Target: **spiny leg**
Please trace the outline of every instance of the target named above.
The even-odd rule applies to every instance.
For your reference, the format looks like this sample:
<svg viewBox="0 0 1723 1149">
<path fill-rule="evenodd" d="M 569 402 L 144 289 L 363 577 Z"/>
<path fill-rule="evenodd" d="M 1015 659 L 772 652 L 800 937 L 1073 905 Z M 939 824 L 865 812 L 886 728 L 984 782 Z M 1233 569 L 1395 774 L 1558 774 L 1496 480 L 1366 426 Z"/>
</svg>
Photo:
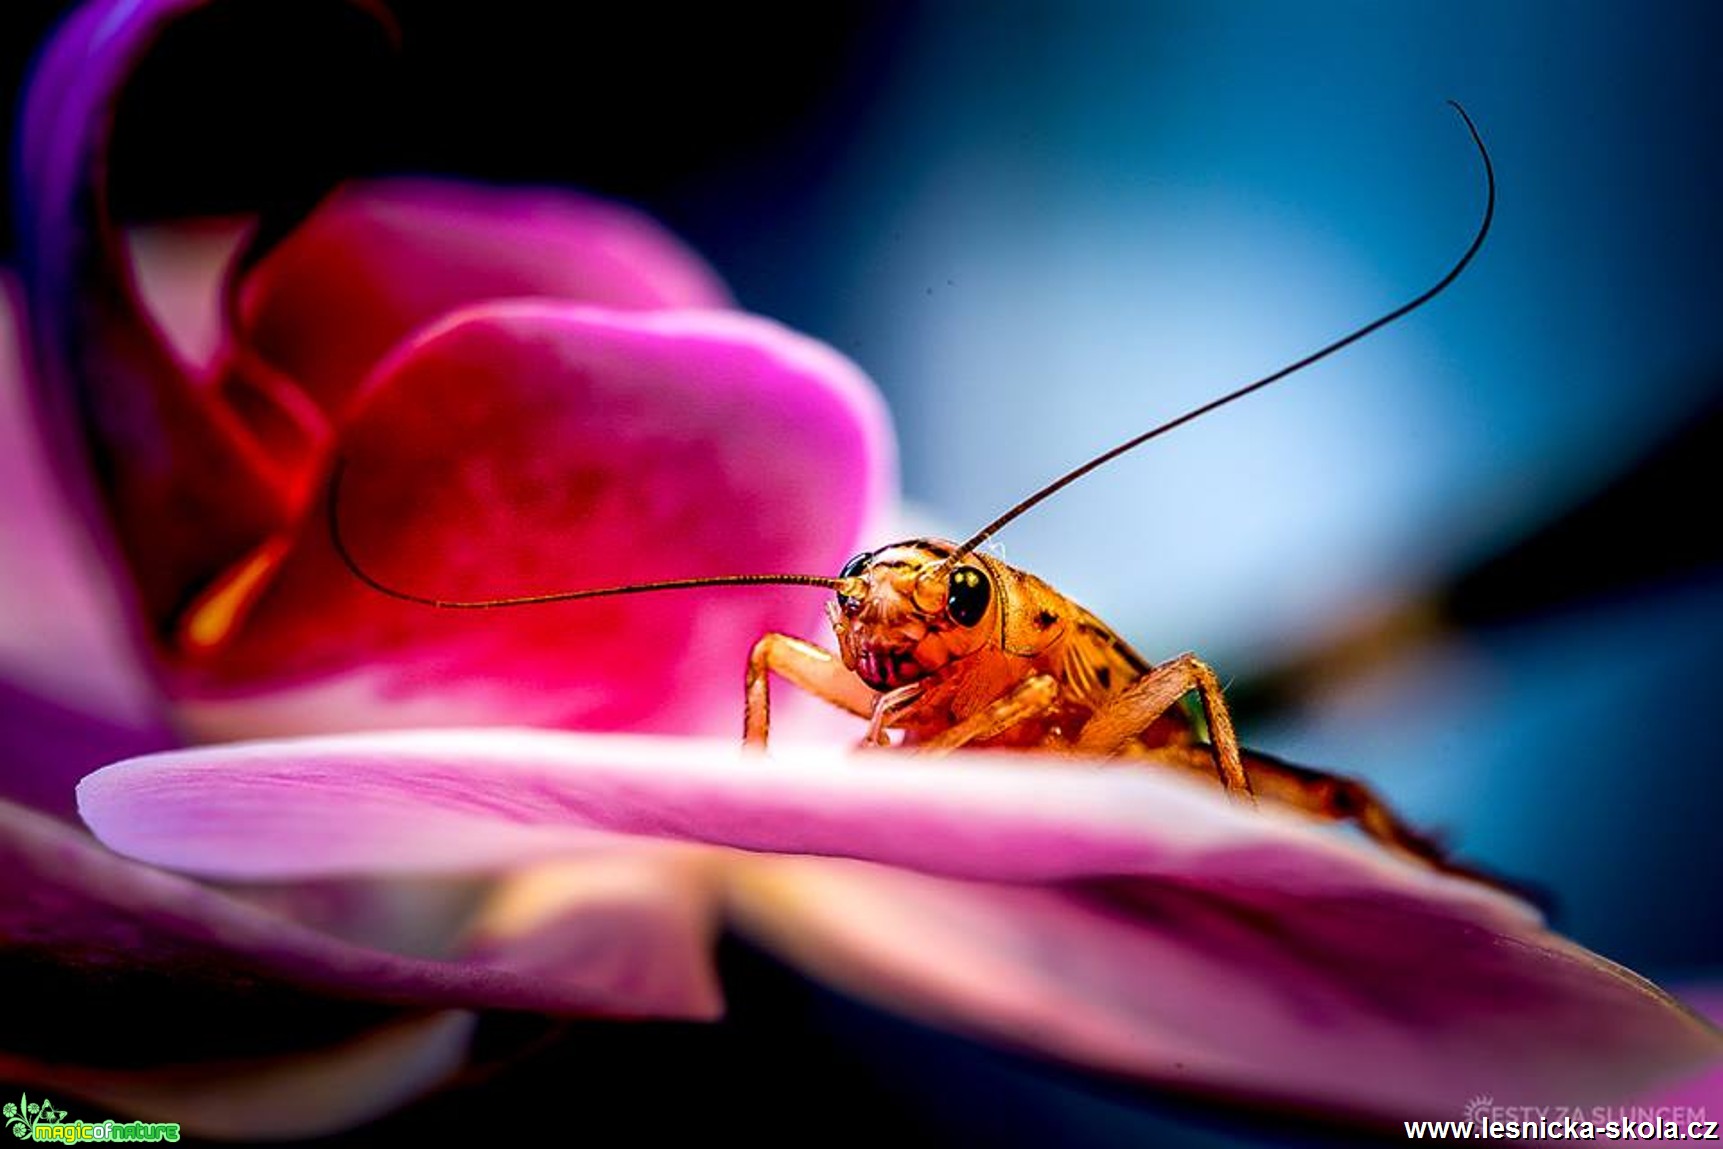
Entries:
<svg viewBox="0 0 1723 1149">
<path fill-rule="evenodd" d="M 775 673 L 792 684 L 832 705 L 863 718 L 871 716 L 876 694 L 846 667 L 836 654 L 808 642 L 780 633 L 768 633 L 758 640 L 750 652 L 745 681 L 745 702 L 744 745 L 762 748 L 766 747 L 769 727 L 769 673 Z"/>
<path fill-rule="evenodd" d="M 1058 683 L 1051 675 L 1033 675 L 1019 683 L 1009 692 L 938 734 L 916 745 L 914 750 L 920 754 L 943 754 L 972 743 L 992 738 L 1021 723 L 1044 713 L 1053 706 L 1059 696 Z"/>
<path fill-rule="evenodd" d="M 1214 766 L 1224 789 L 1230 794 L 1250 800 L 1254 798 L 1251 782 L 1242 764 L 1236 735 L 1217 677 L 1207 664 L 1188 652 L 1155 666 L 1092 715 L 1073 748 L 1077 753 L 1107 756 L 1117 753 L 1190 691 L 1196 691 L 1202 704 L 1214 753 Z"/>
<path fill-rule="evenodd" d="M 1242 759 L 1256 794 L 1264 801 L 1297 809 L 1311 816 L 1328 821 L 1349 821 L 1387 850 L 1437 870 L 1478 881 L 1536 902 L 1538 893 L 1517 887 L 1495 876 L 1452 860 L 1439 841 L 1410 827 L 1368 785 L 1358 780 L 1299 766 L 1251 750 Z M 1162 746 L 1147 752 L 1147 758 L 1205 776 L 1213 773 L 1212 759 L 1204 746 Z"/>
<path fill-rule="evenodd" d="M 1408 826 L 1367 784 L 1357 780 L 1287 763 L 1253 753 L 1247 768 L 1261 795 L 1327 819 L 1354 822 L 1362 831 L 1391 850 L 1441 868 L 1451 868 L 1444 849 L 1438 842 Z"/>
</svg>

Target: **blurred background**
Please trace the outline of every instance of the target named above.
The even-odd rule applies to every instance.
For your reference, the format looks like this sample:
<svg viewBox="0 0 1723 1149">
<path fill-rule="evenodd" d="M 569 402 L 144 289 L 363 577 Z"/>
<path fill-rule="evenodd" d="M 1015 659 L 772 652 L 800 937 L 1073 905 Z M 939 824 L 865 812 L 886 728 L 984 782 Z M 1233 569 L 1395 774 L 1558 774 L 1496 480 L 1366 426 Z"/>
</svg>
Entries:
<svg viewBox="0 0 1723 1149">
<path fill-rule="evenodd" d="M 1723 542 L 1709 492 L 1723 457 L 1723 107 L 1723 10 L 1707 4 L 1445 3 L 871 3 L 554 12 L 525 0 L 462 4 L 393 0 L 405 51 L 392 58 L 334 5 L 221 5 L 163 45 L 121 112 L 113 174 L 117 211 L 130 221 L 291 207 L 337 175 L 408 171 L 580 186 L 642 205 L 711 259 L 745 306 L 833 343 L 878 381 L 897 415 L 906 497 L 950 534 L 964 535 L 1045 481 L 1113 443 L 1302 355 L 1423 289 L 1465 248 L 1483 206 L 1483 176 L 1449 97 L 1465 103 L 1488 142 L 1502 186 L 1495 232 L 1471 271 L 1429 308 L 1338 357 L 1109 467 L 1008 528 L 999 550 L 1101 614 L 1150 658 L 1196 649 L 1230 681 L 1245 740 L 1276 755 L 1370 778 L 1416 823 L 1442 828 L 1463 857 L 1546 890 L 1563 931 L 1671 986 L 1723 982 L 1723 876 L 1715 825 L 1723 791 L 1723 733 L 1708 723 L 1723 701 Z M 792 1135 L 782 1091 L 895 1142 L 1226 1144 L 1308 1136 L 1102 1087 L 874 1014 L 730 943 L 737 1015 L 717 1029 L 587 1026 L 529 1059 L 528 1085 L 481 1083 L 398 1121 L 428 1128 L 506 1088 L 515 1112 L 576 1076 L 630 1097 L 646 1082 L 689 1100 L 641 1119 L 647 1129 L 723 1128 L 769 1142 Z M 66 5 L 6 0 L 0 22 L 11 121 L 31 53 Z"/>
</svg>

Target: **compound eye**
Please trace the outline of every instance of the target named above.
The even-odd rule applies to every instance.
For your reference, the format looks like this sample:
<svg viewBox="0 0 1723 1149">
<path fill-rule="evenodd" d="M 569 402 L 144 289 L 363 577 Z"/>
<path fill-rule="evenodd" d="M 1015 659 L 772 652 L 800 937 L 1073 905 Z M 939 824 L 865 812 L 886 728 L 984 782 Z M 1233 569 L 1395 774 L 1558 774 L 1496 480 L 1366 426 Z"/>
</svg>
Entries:
<svg viewBox="0 0 1723 1149">
<path fill-rule="evenodd" d="M 964 626 L 973 626 L 980 622 L 985 614 L 991 598 L 991 586 L 985 574 L 978 568 L 971 566 L 960 566 L 951 572 L 948 583 L 947 614 L 954 622 Z"/>
<path fill-rule="evenodd" d="M 865 571 L 873 556 L 871 552 L 863 552 L 853 557 L 842 569 L 839 576 L 843 580 L 857 577 Z M 848 614 L 853 615 L 860 609 L 862 599 L 839 593 L 837 599 L 840 607 Z"/>
</svg>

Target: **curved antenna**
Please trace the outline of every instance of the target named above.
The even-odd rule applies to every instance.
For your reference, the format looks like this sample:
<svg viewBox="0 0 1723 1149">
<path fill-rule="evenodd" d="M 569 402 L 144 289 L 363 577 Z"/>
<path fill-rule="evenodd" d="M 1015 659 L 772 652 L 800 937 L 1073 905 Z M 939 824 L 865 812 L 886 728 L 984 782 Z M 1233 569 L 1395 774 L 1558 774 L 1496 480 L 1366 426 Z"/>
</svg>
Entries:
<svg viewBox="0 0 1723 1149">
<path fill-rule="evenodd" d="M 330 540 L 336 553 L 351 574 L 373 590 L 401 601 L 442 609 L 490 609 L 544 604 L 641 593 L 721 586 L 761 585 L 797 585 L 844 591 L 857 591 L 859 580 L 795 574 L 737 575 L 668 580 L 591 589 L 472 600 L 448 600 L 419 595 L 385 584 L 362 567 L 348 547 L 340 529 L 339 496 L 347 465 L 346 458 L 336 456 L 328 482 L 327 509 Z"/>
<path fill-rule="evenodd" d="M 1302 370 L 1360 340 L 1426 304 L 1445 289 L 1461 274 L 1482 246 L 1492 224 L 1496 200 L 1496 180 L 1490 156 L 1471 117 L 1457 101 L 1449 100 L 1468 130 L 1482 160 L 1487 184 L 1487 201 L 1481 223 L 1469 247 L 1444 276 L 1418 296 L 1297 361 L 1124 442 L 1077 467 L 1022 500 L 963 542 L 946 562 L 958 562 L 1016 518 L 1094 470 L 1149 441 Z"/>
</svg>

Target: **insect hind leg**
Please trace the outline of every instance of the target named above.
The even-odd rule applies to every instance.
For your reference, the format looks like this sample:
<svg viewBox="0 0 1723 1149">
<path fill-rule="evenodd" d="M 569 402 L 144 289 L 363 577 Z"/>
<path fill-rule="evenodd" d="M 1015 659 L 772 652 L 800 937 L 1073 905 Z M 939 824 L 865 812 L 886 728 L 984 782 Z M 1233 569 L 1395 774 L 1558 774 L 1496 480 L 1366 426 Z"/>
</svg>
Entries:
<svg viewBox="0 0 1723 1149">
<path fill-rule="evenodd" d="M 1412 828 L 1363 781 L 1288 763 L 1256 751 L 1244 751 L 1241 758 L 1257 795 L 1267 804 L 1287 806 L 1324 821 L 1350 823 L 1390 852 L 1437 871 L 1475 881 L 1535 904 L 1547 914 L 1555 909 L 1547 891 L 1507 879 L 1455 860 L 1440 838 Z M 1213 758 L 1207 746 L 1159 746 L 1146 755 L 1152 759 L 1194 774 L 1213 776 Z"/>
<path fill-rule="evenodd" d="M 1253 752 L 1246 758 L 1246 767 L 1259 795 L 1327 820 L 1349 822 L 1390 850 L 1440 869 L 1457 868 L 1449 861 L 1447 847 L 1434 836 L 1415 830 L 1401 818 L 1366 784 L 1356 779 L 1306 768 Z"/>
</svg>

